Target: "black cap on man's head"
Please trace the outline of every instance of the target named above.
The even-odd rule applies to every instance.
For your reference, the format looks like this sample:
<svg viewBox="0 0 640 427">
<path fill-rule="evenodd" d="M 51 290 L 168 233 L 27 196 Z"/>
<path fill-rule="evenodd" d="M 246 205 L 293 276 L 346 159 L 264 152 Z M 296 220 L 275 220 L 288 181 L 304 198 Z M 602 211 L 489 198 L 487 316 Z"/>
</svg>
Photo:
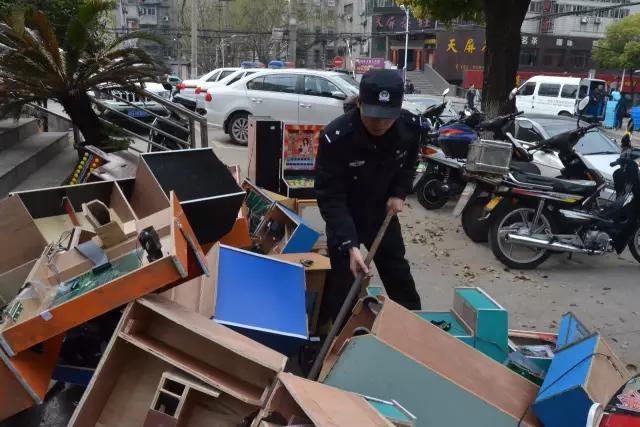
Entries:
<svg viewBox="0 0 640 427">
<path fill-rule="evenodd" d="M 360 83 L 360 90 L 361 114 L 368 117 L 395 119 L 400 115 L 404 90 L 404 86 L 402 78 L 397 70 L 383 70 L 378 69 L 371 70 L 364 74 Z"/>
</svg>

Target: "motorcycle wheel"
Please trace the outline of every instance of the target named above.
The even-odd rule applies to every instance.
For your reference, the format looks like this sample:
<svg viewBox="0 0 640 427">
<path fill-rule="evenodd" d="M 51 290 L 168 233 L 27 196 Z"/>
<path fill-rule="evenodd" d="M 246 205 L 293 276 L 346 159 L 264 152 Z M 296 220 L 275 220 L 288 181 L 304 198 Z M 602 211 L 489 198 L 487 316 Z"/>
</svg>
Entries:
<svg viewBox="0 0 640 427">
<path fill-rule="evenodd" d="M 442 208 L 448 202 L 448 194 L 442 190 L 442 181 L 439 175 L 435 174 L 425 174 L 417 185 L 416 188 L 416 194 L 419 202 L 426 210 L 433 210 Z"/>
<path fill-rule="evenodd" d="M 519 206 L 507 210 L 499 215 L 492 221 L 489 232 L 489 245 L 496 258 L 509 268 L 516 269 L 534 269 L 549 258 L 552 252 L 546 249 L 533 248 L 517 244 L 510 244 L 506 237 L 507 233 L 527 234 L 533 228 L 533 235 L 548 234 L 546 235 L 556 234 L 557 228 L 553 218 L 543 211 L 535 225 L 531 224 L 535 217 L 536 207 Z"/>
<path fill-rule="evenodd" d="M 636 260 L 636 261 L 640 262 L 640 223 L 631 235 L 628 242 L 628 246 L 630 251 L 632 255 Z"/>
<path fill-rule="evenodd" d="M 485 197 L 477 197 L 469 202 L 462 213 L 461 220 L 462 228 L 469 239 L 476 243 L 484 243 L 488 241 L 488 235 L 490 227 L 490 223 L 488 220 L 484 221 L 479 221 L 485 214 L 484 208 L 491 198 Z"/>
</svg>

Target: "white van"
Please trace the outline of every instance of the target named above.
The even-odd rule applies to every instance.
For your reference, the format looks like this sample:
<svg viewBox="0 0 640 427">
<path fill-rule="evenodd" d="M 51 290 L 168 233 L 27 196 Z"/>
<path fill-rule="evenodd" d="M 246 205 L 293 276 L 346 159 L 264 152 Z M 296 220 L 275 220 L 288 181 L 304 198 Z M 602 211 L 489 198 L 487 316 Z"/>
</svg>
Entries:
<svg viewBox="0 0 640 427">
<path fill-rule="evenodd" d="M 606 82 L 603 80 L 573 77 L 563 77 L 539 75 L 531 78 L 524 83 L 518 90 L 516 97 L 516 106 L 518 110 L 527 113 L 533 113 L 549 115 L 554 115 L 573 116 L 575 112 L 577 101 L 594 92 L 598 86 L 602 86 L 602 93 L 605 93 Z"/>
</svg>

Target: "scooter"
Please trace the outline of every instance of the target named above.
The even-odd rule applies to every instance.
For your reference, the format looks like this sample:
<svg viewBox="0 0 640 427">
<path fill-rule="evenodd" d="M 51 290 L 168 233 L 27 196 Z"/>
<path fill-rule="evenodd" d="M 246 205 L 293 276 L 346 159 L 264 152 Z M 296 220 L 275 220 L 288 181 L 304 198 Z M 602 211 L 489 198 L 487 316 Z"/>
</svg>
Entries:
<svg viewBox="0 0 640 427">
<path fill-rule="evenodd" d="M 436 142 L 421 147 L 421 158 L 424 165 L 424 172 L 420 179 L 415 181 L 415 190 L 418 200 L 423 207 L 430 210 L 442 208 L 450 198 L 461 193 L 465 185 L 462 173 L 470 145 L 478 140 L 478 132 L 486 131 L 492 133 L 495 140 L 502 140 L 506 138 L 504 130 L 521 112 L 497 117 L 491 120 L 480 122 L 481 115 L 477 112 L 468 112 L 460 121 L 447 124 L 439 128 Z"/>
<path fill-rule="evenodd" d="M 466 235 L 474 242 L 487 242 L 490 223 L 488 211 L 494 208 L 493 204 L 497 202 L 494 196 L 503 182 L 503 173 L 480 173 L 464 169 L 463 175 L 467 184 L 453 212 L 455 218 L 461 216 L 461 225 Z M 559 159 L 564 166 L 561 178 L 572 180 L 583 180 L 592 181 L 599 185 L 607 183 L 604 189 L 594 201 L 601 207 L 608 205 L 612 196 L 613 191 L 602 175 L 601 171 L 596 169 L 584 158 L 577 159 L 576 154 L 572 152 L 560 154 Z M 536 175 L 541 175 L 540 170 L 532 163 L 533 155 L 515 138 L 507 132 L 507 137 L 513 148 L 513 153 L 510 170 L 517 173 L 523 172 Z M 553 143 L 546 146 L 545 152 L 553 152 L 548 148 L 553 147 Z M 577 123 L 578 127 L 575 132 L 580 132 L 579 125 L 581 117 L 579 115 Z M 536 151 L 534 146 L 530 151 Z M 523 125 L 528 123 L 523 121 Z"/>
</svg>

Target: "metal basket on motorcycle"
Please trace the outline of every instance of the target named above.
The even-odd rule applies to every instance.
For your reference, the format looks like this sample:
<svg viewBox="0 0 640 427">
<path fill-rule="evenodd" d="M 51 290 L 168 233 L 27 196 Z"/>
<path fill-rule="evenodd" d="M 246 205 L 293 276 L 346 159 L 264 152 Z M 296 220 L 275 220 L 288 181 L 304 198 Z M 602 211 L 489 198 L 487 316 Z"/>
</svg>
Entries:
<svg viewBox="0 0 640 427">
<path fill-rule="evenodd" d="M 481 139 L 473 143 L 469 147 L 465 169 L 470 172 L 496 174 L 502 175 L 508 172 L 512 154 L 512 145 L 509 143 L 485 139 Z"/>
</svg>

